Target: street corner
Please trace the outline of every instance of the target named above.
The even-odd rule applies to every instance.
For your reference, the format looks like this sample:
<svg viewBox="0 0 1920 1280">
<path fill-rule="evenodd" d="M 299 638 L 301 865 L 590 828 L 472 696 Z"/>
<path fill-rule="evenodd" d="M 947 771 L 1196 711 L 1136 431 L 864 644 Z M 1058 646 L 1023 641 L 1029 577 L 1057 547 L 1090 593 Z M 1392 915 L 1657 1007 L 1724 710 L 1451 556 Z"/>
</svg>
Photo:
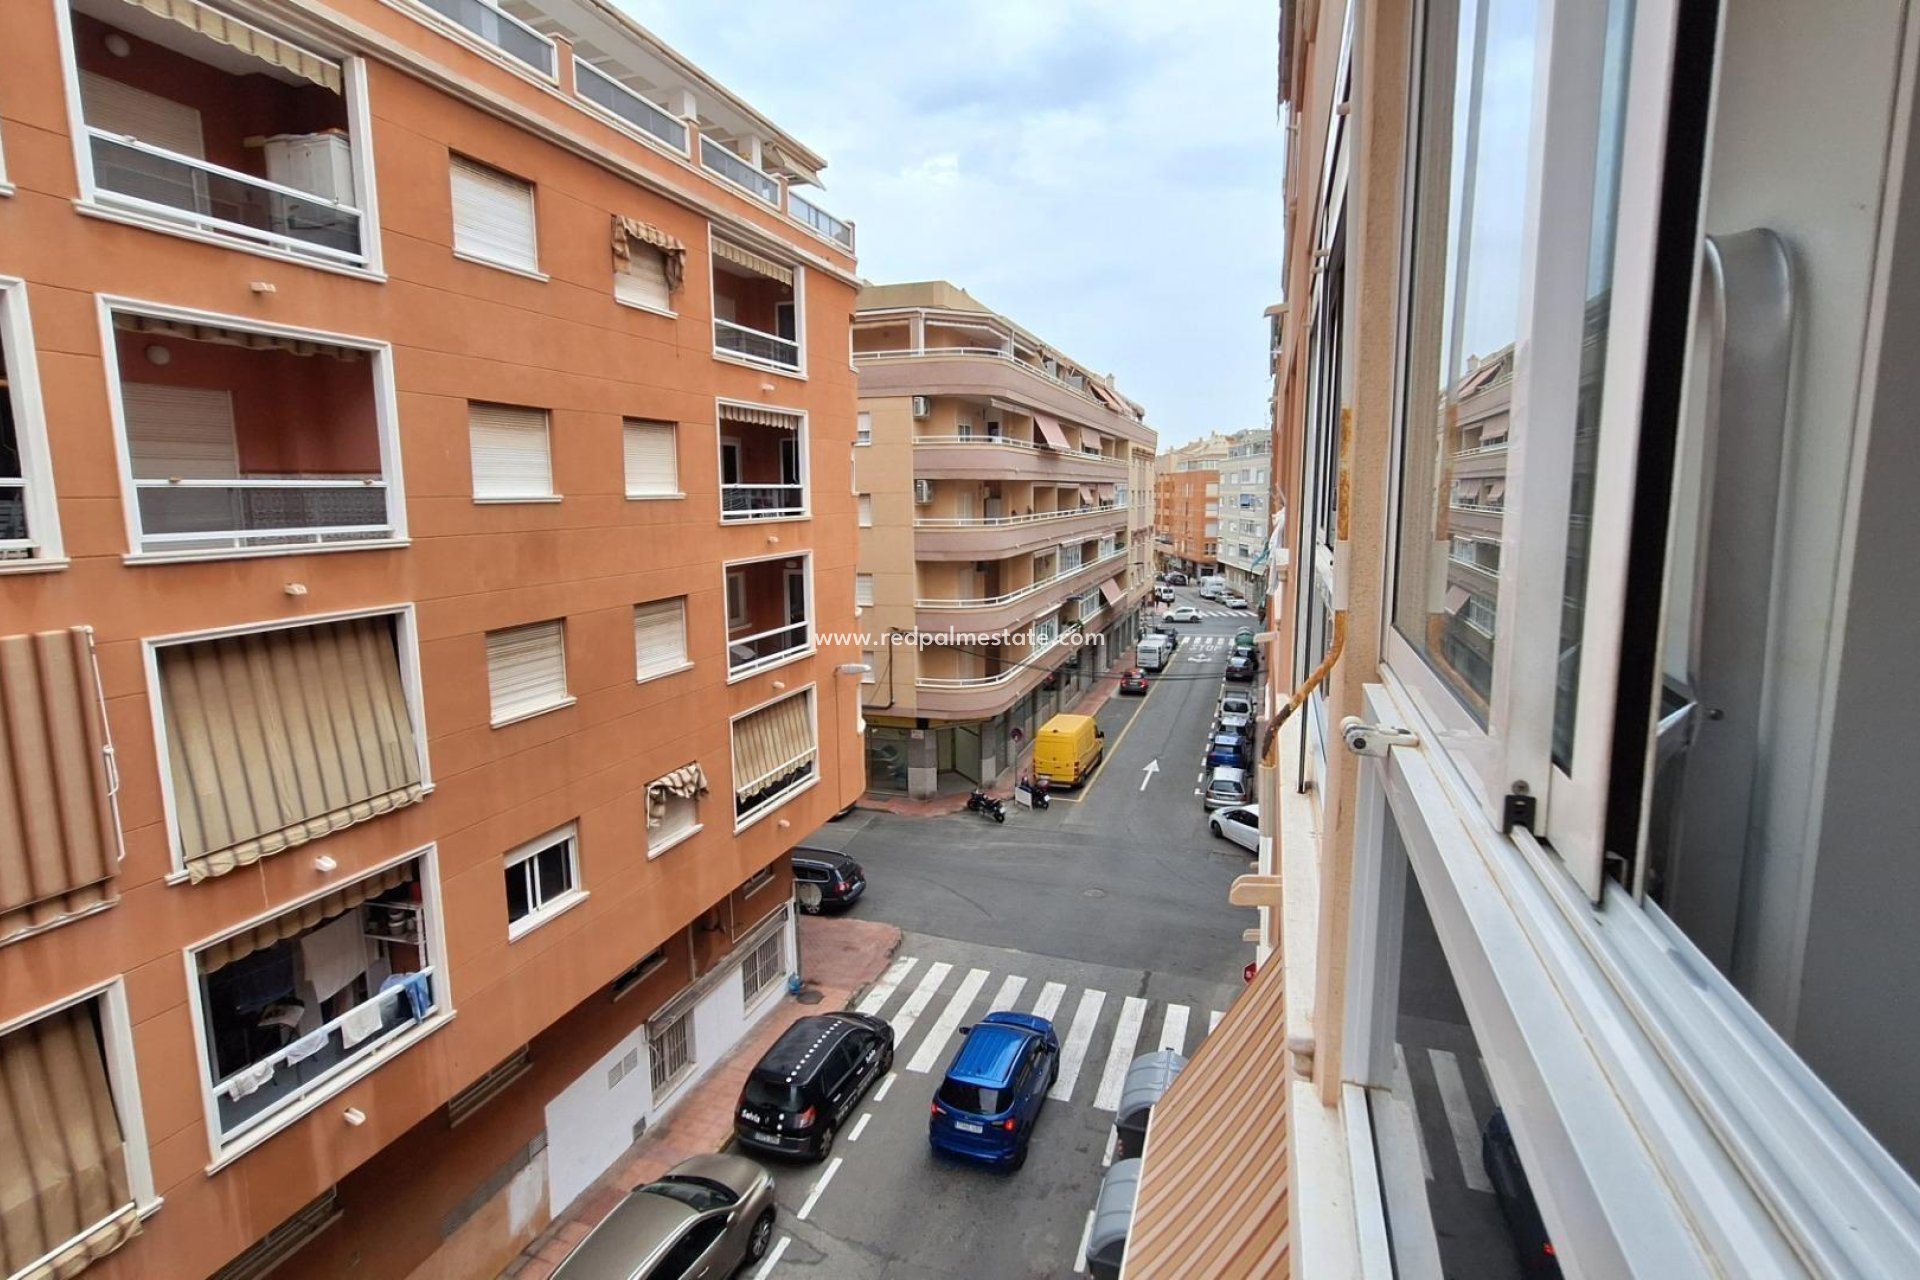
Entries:
<svg viewBox="0 0 1920 1280">
<path fill-rule="evenodd" d="M 845 1007 L 851 999 L 883 972 L 902 943 L 902 930 L 892 925 L 846 917 L 802 916 L 798 920 L 798 939 L 804 985 L 821 992 L 821 1005 L 827 1008 Z"/>
</svg>

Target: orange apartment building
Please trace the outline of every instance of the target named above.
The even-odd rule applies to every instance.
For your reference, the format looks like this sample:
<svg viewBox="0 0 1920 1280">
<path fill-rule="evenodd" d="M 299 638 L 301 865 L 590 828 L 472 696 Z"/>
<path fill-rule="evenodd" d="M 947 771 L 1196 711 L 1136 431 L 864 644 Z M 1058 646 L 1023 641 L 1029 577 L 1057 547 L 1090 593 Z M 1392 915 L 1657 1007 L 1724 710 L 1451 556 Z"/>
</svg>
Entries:
<svg viewBox="0 0 1920 1280">
<path fill-rule="evenodd" d="M 1155 515 L 1156 561 L 1160 568 L 1195 575 L 1219 572 L 1220 502 L 1221 466 L 1228 448 L 1223 437 L 1211 435 L 1203 439 L 1161 454 L 1155 460 Z"/>
<path fill-rule="evenodd" d="M 0 8 L 0 1055 L 0 1274 L 12 1277 L 490 1277 L 768 1010 L 797 970 L 786 849 L 861 791 L 858 651 L 816 640 L 853 627 L 853 232 L 793 189 L 816 180 L 820 159 L 601 0 L 11 0 Z"/>
</svg>

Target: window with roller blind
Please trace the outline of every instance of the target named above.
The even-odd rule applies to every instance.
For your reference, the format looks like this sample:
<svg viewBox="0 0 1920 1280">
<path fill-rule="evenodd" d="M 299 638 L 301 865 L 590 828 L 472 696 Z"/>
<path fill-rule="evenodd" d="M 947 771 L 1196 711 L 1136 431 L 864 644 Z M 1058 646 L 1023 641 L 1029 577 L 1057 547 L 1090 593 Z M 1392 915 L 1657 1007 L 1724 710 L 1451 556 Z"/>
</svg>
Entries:
<svg viewBox="0 0 1920 1280">
<path fill-rule="evenodd" d="M 450 160 L 453 220 L 453 248 L 456 255 L 484 263 L 531 273 L 539 272 L 534 185 L 456 154 Z"/>
<path fill-rule="evenodd" d="M 499 726 L 573 703 L 567 691 L 563 621 L 555 620 L 487 633 L 486 642 L 492 725 Z"/>
<path fill-rule="evenodd" d="M 855 591 L 855 604 L 859 607 L 872 607 L 875 599 L 874 586 L 874 575 L 867 573 L 860 573 L 856 575 Z"/>
<path fill-rule="evenodd" d="M 666 252 L 656 246 L 630 241 L 626 259 L 614 274 L 614 297 L 621 303 L 659 312 L 672 313 L 671 293 Z"/>
<path fill-rule="evenodd" d="M 554 499 L 549 441 L 549 422 L 546 410 L 478 402 L 469 404 L 470 436 L 474 498 L 481 501 L 521 501 Z"/>
<path fill-rule="evenodd" d="M 677 472 L 677 424 L 626 418 L 623 426 L 624 442 L 625 492 L 631 498 L 682 497 Z"/>
<path fill-rule="evenodd" d="M 691 665 L 687 650 L 685 626 L 685 597 L 674 598 L 637 605 L 634 611 L 637 681 L 644 682 L 682 670 Z"/>
</svg>

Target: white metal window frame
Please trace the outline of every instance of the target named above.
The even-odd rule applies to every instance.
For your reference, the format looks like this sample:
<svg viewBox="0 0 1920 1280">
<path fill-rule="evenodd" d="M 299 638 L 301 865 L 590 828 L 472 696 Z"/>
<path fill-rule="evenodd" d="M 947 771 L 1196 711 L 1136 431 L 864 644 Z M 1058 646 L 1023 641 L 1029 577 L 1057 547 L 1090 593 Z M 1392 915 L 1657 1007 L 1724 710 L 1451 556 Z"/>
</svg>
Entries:
<svg viewBox="0 0 1920 1280">
<path fill-rule="evenodd" d="M 194 1035 L 195 1050 L 209 1149 L 208 1175 L 214 1173 L 294 1124 L 454 1019 L 453 987 L 447 950 L 436 844 L 429 843 L 355 874 L 341 878 L 191 944 L 182 950 Z M 373 1038 L 357 1060 L 320 1082 L 311 1092 L 223 1141 L 206 1032 L 207 1023 L 197 955 L 210 946 L 389 869 L 416 860 L 421 864 L 417 879 L 422 886 L 423 928 L 432 970 L 435 1006 L 426 1019 L 392 1036 Z"/>
<path fill-rule="evenodd" d="M 394 617 L 401 681 L 413 727 L 422 795 L 430 795 L 435 787 L 430 768 L 416 608 L 411 603 L 360 610 L 320 614 L 142 639 L 141 645 L 163 807 L 170 851 L 169 886 L 189 881 L 180 831 L 159 667 L 159 652 L 162 648 L 275 631 L 310 627 L 346 620 L 376 617 Z"/>
<path fill-rule="evenodd" d="M 690 1078 L 698 1064 L 695 1022 L 693 1016 L 698 1004 L 690 1004 L 657 1025 L 650 1020 L 647 1029 L 647 1039 L 651 1093 L 655 1108 Z M 680 1051 L 683 1060 L 675 1064 L 669 1063 L 660 1048 L 663 1041 L 677 1033 L 681 1037 Z"/>
<path fill-rule="evenodd" d="M 172 306 L 122 296 L 98 294 L 96 307 L 110 417 L 118 467 L 128 551 L 122 557 L 124 564 L 140 564 L 343 553 L 404 546 L 408 544 L 407 507 L 398 430 L 398 399 L 394 381 L 391 343 L 380 340 L 279 324 L 220 313 Z M 325 344 L 365 352 L 368 357 L 382 478 L 386 489 L 389 537 L 364 541 L 149 552 L 142 550 L 142 531 L 120 375 L 113 316 L 121 312 Z"/>
<path fill-rule="evenodd" d="M 737 754 L 735 750 L 735 728 L 740 721 L 757 712 L 789 698 L 805 697 L 809 715 L 810 735 L 814 750 L 814 765 L 811 775 L 802 781 L 765 800 L 745 813 L 736 815 L 733 829 L 736 834 L 757 823 L 820 783 L 822 768 L 819 727 L 819 698 L 816 684 L 810 683 L 796 690 L 778 693 L 730 717 L 728 724 L 729 770 L 729 805 L 737 810 L 737 798 L 732 787 L 738 775 Z"/>
<path fill-rule="evenodd" d="M 450 150 L 448 160 L 450 211 L 450 251 L 456 259 L 544 282 L 551 277 L 540 269 L 540 252 L 538 183 L 476 157 Z M 458 182 L 462 166 L 491 175 L 524 188 L 527 214 L 527 234 L 530 257 L 525 261 L 491 255 L 473 247 L 461 247 L 458 213 Z"/>
<path fill-rule="evenodd" d="M 860 528 L 874 528 L 873 493 L 857 493 L 857 523 Z"/>
<path fill-rule="evenodd" d="M 855 604 L 857 608 L 873 607 L 875 603 L 876 578 L 874 574 L 869 572 L 857 572 L 855 576 Z"/>
<path fill-rule="evenodd" d="M 775 928 L 754 945 L 742 961 L 740 967 L 743 996 L 743 1009 L 750 1011 L 765 999 L 769 992 L 781 989 L 785 984 L 781 981 L 787 972 L 784 928 Z M 770 948 L 772 953 L 769 960 L 765 955 Z"/>
<path fill-rule="evenodd" d="M 665 798 L 665 807 L 670 816 L 677 808 L 684 806 L 689 816 L 682 825 L 672 828 L 664 818 L 660 828 L 646 827 L 646 857 L 650 861 L 698 835 L 705 827 L 699 816 L 699 797 L 679 797 L 669 792 Z M 650 807 L 652 789 L 659 784 L 660 779 L 656 779 L 645 788 L 644 801 Z"/>
<path fill-rule="evenodd" d="M 716 475 L 723 478 L 718 483 L 725 484 L 724 452 L 729 447 L 742 451 L 742 439 L 739 434 L 722 434 L 722 409 L 729 405 L 793 416 L 799 420 L 793 432 L 796 443 L 798 467 L 798 486 L 801 490 L 802 508 L 799 513 L 728 521 L 723 496 L 717 518 L 721 524 L 768 524 L 811 519 L 811 473 L 810 418 L 808 411 L 784 405 L 762 404 L 725 397 L 715 397 L 715 443 Z M 782 428 L 762 428 L 772 432 Z M 741 424 L 730 424 L 736 431 Z"/>
<path fill-rule="evenodd" d="M 747 599 L 745 572 L 728 567 L 723 570 L 725 617 L 730 642 L 732 632 L 743 629 L 750 624 L 750 614 Z"/>
<path fill-rule="evenodd" d="M 856 413 L 856 433 L 854 443 L 858 446 L 870 446 L 873 442 L 872 412 L 863 410 Z"/>
<path fill-rule="evenodd" d="M 814 586 L 813 555 L 810 550 L 723 562 L 722 569 L 729 646 L 751 637 L 734 636 L 733 632 L 752 624 L 749 603 L 746 598 L 745 569 L 752 565 L 796 559 L 802 561 L 799 570 L 789 569 L 782 573 L 781 598 L 783 607 L 787 599 L 788 581 L 797 574 L 802 577 L 805 602 L 805 641 L 804 646 L 766 658 L 743 663 L 736 668 L 728 652 L 729 684 L 811 656 L 817 649 L 816 626 L 818 618 Z M 740 582 L 741 615 L 735 616 L 734 584 Z M 794 624 L 788 624 L 776 630 L 785 630 Z"/>
<path fill-rule="evenodd" d="M 555 618 L 490 630 L 484 636 L 487 646 L 487 670 L 489 682 L 490 727 L 499 728 L 570 706 L 578 702 L 567 683 L 567 626 L 564 618 Z M 558 662 L 562 685 L 561 695 L 502 715 L 497 704 L 497 692 L 493 686 L 493 637 L 552 627 L 556 636 L 558 652 Z"/>
<path fill-rule="evenodd" d="M 340 65 L 342 72 L 342 97 L 346 105 L 356 204 L 360 217 L 363 262 L 335 261 L 195 225 L 164 213 L 119 206 L 102 200 L 94 179 L 90 141 L 81 101 L 79 72 L 72 30 L 71 0 L 55 0 L 55 18 L 79 194 L 75 207 L 83 214 L 298 265 L 363 278 L 386 280 L 374 158 L 375 152 L 366 60 L 347 51 L 316 46 L 303 35 L 287 42 Z M 217 6 L 248 23 L 260 22 L 245 0 L 218 0 Z"/>
<path fill-rule="evenodd" d="M 556 893 L 536 899 L 533 890 L 537 890 L 537 863 L 531 875 L 528 913 L 517 920 L 509 920 L 507 930 L 509 943 L 515 942 L 585 901 L 590 895 L 583 882 L 577 822 L 571 822 L 517 846 L 505 855 L 502 862 L 503 873 L 510 874 L 558 844 L 566 845 L 569 886 Z"/>
<path fill-rule="evenodd" d="M 809 364 L 807 334 L 806 284 L 807 268 L 794 258 L 792 248 L 779 242 L 761 241 L 732 228 L 718 235 L 713 224 L 708 222 L 708 254 L 709 314 L 718 319 L 713 277 L 718 259 L 712 248 L 715 239 L 725 239 L 743 248 L 790 267 L 794 273 L 792 307 L 795 320 L 794 343 L 796 347 L 798 368 L 793 368 L 723 350 L 709 334 L 712 358 L 717 361 L 740 365 L 787 378 L 807 382 Z"/>
<path fill-rule="evenodd" d="M 640 602 L 634 606 L 636 631 L 635 640 L 636 683 L 645 683 L 690 669 L 694 665 L 689 651 L 687 635 L 687 597 L 682 595 Z M 680 649 L 678 662 L 655 670 L 650 670 L 641 665 L 638 630 L 638 615 L 640 610 L 669 603 L 677 603 L 679 608 Z"/>
<path fill-rule="evenodd" d="M 624 493 L 627 499 L 637 501 L 680 499 L 686 497 L 680 476 L 679 457 L 679 424 L 662 420 L 625 417 L 622 422 L 623 474 Z M 672 455 L 673 481 L 669 488 L 659 490 L 635 489 L 631 475 L 626 470 L 628 443 L 632 433 L 656 431 L 665 433 Z"/>
<path fill-rule="evenodd" d="M 0 276 L 0 342 L 4 342 L 4 367 L 24 485 L 30 557 L 20 560 L 0 560 L 0 574 L 51 570 L 66 566 L 43 398 L 29 306 L 27 282 L 17 277 Z"/>
</svg>

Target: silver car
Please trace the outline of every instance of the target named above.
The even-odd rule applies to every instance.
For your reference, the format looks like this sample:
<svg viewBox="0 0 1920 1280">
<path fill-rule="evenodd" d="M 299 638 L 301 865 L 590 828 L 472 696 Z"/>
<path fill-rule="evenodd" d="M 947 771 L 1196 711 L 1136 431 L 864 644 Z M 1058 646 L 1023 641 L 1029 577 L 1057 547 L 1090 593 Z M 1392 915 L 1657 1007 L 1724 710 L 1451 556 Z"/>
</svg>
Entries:
<svg viewBox="0 0 1920 1280">
<path fill-rule="evenodd" d="M 554 1280 L 719 1280 L 764 1256 L 772 1238 L 776 1216 L 773 1179 L 760 1165 L 742 1156 L 702 1155 L 685 1160 L 656 1181 L 637 1187 L 570 1253 L 553 1275 Z"/>
</svg>

